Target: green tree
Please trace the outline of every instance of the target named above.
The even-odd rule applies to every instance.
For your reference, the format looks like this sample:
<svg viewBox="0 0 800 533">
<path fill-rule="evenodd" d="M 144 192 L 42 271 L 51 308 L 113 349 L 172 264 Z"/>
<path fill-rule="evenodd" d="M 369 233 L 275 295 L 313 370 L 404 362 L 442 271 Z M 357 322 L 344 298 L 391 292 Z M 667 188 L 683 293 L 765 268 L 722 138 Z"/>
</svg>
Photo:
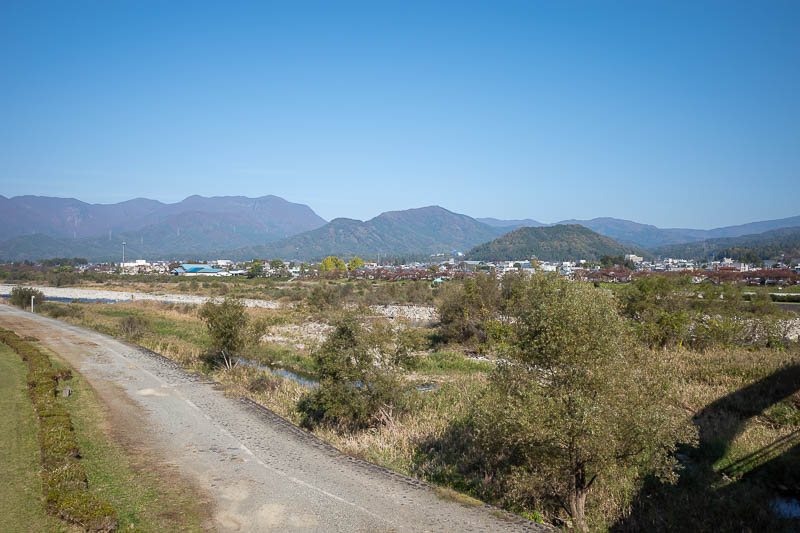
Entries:
<svg viewBox="0 0 800 533">
<path fill-rule="evenodd" d="M 686 417 L 670 407 L 671 384 L 663 367 L 646 352 L 635 347 L 612 293 L 550 275 L 537 275 L 523 287 L 518 287 L 513 297 L 512 343 L 507 355 L 509 363 L 500 365 L 491 377 L 489 387 L 476 417 L 478 431 L 486 446 L 514 475 L 526 477 L 556 499 L 571 516 L 577 531 L 588 531 L 585 509 L 586 498 L 596 479 L 637 469 L 654 473 L 663 479 L 674 480 L 676 464 L 671 455 L 678 443 L 693 440 L 693 430 Z"/>
<path fill-rule="evenodd" d="M 213 351 L 207 359 L 209 363 L 216 364 L 220 363 L 230 370 L 239 362 L 234 360 L 236 353 L 244 347 L 246 340 L 247 317 L 244 304 L 237 299 L 226 297 L 222 302 L 208 300 L 200 309 L 199 316 L 206 325 L 211 341 Z"/>
<path fill-rule="evenodd" d="M 285 263 L 280 259 L 274 259 L 269 262 L 271 270 L 282 270 L 286 268 Z"/>
<path fill-rule="evenodd" d="M 347 266 L 348 270 L 355 270 L 364 266 L 364 261 L 357 256 L 354 256 L 350 261 Z"/>
<path fill-rule="evenodd" d="M 247 276 L 251 279 L 262 275 L 264 270 L 263 263 L 259 260 L 254 260 L 251 264 L 248 270 Z"/>
<path fill-rule="evenodd" d="M 324 259 L 320 265 L 320 269 L 322 272 L 343 271 L 347 269 L 346 265 L 343 260 L 338 257 L 334 256 L 329 256 Z"/>
<path fill-rule="evenodd" d="M 337 321 L 335 329 L 323 344 L 314 354 L 314 361 L 318 371 L 319 387 L 305 394 L 298 406 L 303 415 L 303 425 L 310 427 L 321 424 L 338 426 L 350 430 L 362 428 L 381 423 L 392 423 L 398 409 L 401 405 L 405 391 L 397 365 L 403 358 L 405 344 L 396 341 L 391 326 L 383 322 L 374 322 L 368 329 L 360 325 L 354 315 L 346 315 Z"/>
</svg>

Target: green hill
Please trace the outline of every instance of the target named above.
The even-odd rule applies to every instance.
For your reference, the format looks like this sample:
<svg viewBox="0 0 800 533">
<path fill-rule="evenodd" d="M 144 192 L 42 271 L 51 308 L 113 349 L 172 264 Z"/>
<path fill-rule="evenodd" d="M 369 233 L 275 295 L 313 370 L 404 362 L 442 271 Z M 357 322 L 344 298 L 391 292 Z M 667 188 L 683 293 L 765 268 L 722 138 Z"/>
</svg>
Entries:
<svg viewBox="0 0 800 533">
<path fill-rule="evenodd" d="M 647 257 L 647 253 L 632 247 L 621 244 L 580 225 L 571 224 L 542 227 L 525 227 L 515 230 L 492 241 L 479 245 L 468 252 L 467 257 L 473 260 L 493 261 L 508 260 L 522 260 L 534 257 L 542 261 L 581 260 L 598 260 L 602 255 L 616 256 L 633 253 Z"/>
</svg>

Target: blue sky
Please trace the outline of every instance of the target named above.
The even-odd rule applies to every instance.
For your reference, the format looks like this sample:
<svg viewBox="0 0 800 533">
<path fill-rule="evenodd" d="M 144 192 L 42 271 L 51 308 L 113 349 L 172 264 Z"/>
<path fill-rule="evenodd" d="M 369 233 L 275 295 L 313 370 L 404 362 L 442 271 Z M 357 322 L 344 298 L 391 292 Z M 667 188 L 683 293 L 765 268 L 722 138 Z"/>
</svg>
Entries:
<svg viewBox="0 0 800 533">
<path fill-rule="evenodd" d="M 436 204 L 470 215 L 542 220 L 612 216 L 669 227 L 713 227 L 800 214 L 800 1 L 707 2 L 541 1 L 314 2 L 4 1 L 0 5 L 0 194 L 69 196 L 92 202 L 114 202 L 140 196 L 175 202 L 189 195 L 277 195 L 312 206 L 322 217 L 370 218 L 383 211 Z"/>
</svg>

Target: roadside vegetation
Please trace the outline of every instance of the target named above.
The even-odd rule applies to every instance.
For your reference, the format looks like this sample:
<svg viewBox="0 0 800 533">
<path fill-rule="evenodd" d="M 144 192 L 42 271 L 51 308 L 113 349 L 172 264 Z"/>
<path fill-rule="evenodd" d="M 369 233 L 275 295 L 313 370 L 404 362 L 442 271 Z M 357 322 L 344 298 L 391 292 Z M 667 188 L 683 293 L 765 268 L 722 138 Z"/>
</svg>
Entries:
<svg viewBox="0 0 800 533">
<path fill-rule="evenodd" d="M 234 299 L 247 293 L 232 290 L 210 307 L 142 302 L 114 304 L 46 303 L 43 312 L 134 342 L 215 377 L 231 393 L 249 397 L 350 454 L 497 505 L 527 517 L 578 531 L 768 531 L 792 531 L 798 524 L 774 512 L 775 499 L 800 497 L 800 346 L 790 336 L 787 313 L 762 291 L 730 285 L 694 284 L 684 277 L 650 276 L 625 285 L 582 284 L 540 274 L 531 279 L 511 275 L 498 282 L 488 276 L 448 283 L 437 289 L 426 283 L 373 283 L 324 280 L 300 289 L 301 297 L 282 309 L 240 308 Z M 367 307 L 380 291 L 379 302 L 436 304 L 440 323 L 423 327 L 379 317 Z M 215 331 L 209 312 L 232 317 L 235 341 L 228 344 Z"/>
<path fill-rule="evenodd" d="M 205 516 L 191 492 L 177 486 L 168 487 L 152 466 L 130 456 L 109 435 L 104 413 L 92 390 L 80 375 L 75 375 L 62 363 L 32 342 L 21 338 L 8 331 L 0 330 L 0 365 L 5 404 L 0 422 L 1 447 L 0 466 L 5 474 L 0 492 L 3 496 L 0 512 L 4 531 L 56 532 L 99 531 L 203 531 Z M 62 397 L 61 393 L 68 386 L 70 394 Z"/>
<path fill-rule="evenodd" d="M 0 341 L 11 347 L 28 365 L 26 380 L 34 409 L 39 419 L 39 429 L 38 436 L 43 490 L 47 511 L 90 531 L 115 531 L 118 526 L 117 513 L 108 503 L 89 490 L 88 480 L 83 463 L 79 461 L 80 453 L 70 414 L 57 399 L 57 389 L 60 381 L 72 379 L 71 372 L 54 369 L 47 355 L 36 347 L 10 331 L 0 330 Z"/>
<path fill-rule="evenodd" d="M 25 383 L 26 363 L 7 345 L 0 343 L 0 390 L 4 391 L 0 403 L 0 411 L 4 414 L 0 419 L 0 466 L 4 474 L 0 489 L 0 517 L 4 530 L 23 532 L 55 532 L 82 531 L 47 513 L 43 502 L 41 480 L 39 473 L 39 445 L 37 440 L 38 420 L 32 406 Z"/>
</svg>

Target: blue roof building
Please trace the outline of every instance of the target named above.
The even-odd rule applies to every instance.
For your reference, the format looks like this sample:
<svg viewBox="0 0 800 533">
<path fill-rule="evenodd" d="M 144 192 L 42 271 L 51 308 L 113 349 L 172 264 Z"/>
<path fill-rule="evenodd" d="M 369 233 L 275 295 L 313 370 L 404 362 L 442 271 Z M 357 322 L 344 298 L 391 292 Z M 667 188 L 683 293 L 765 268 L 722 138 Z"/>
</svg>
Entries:
<svg viewBox="0 0 800 533">
<path fill-rule="evenodd" d="M 205 264 L 182 264 L 171 271 L 176 275 L 216 275 L 224 270 L 220 269 L 217 269 Z"/>
</svg>

